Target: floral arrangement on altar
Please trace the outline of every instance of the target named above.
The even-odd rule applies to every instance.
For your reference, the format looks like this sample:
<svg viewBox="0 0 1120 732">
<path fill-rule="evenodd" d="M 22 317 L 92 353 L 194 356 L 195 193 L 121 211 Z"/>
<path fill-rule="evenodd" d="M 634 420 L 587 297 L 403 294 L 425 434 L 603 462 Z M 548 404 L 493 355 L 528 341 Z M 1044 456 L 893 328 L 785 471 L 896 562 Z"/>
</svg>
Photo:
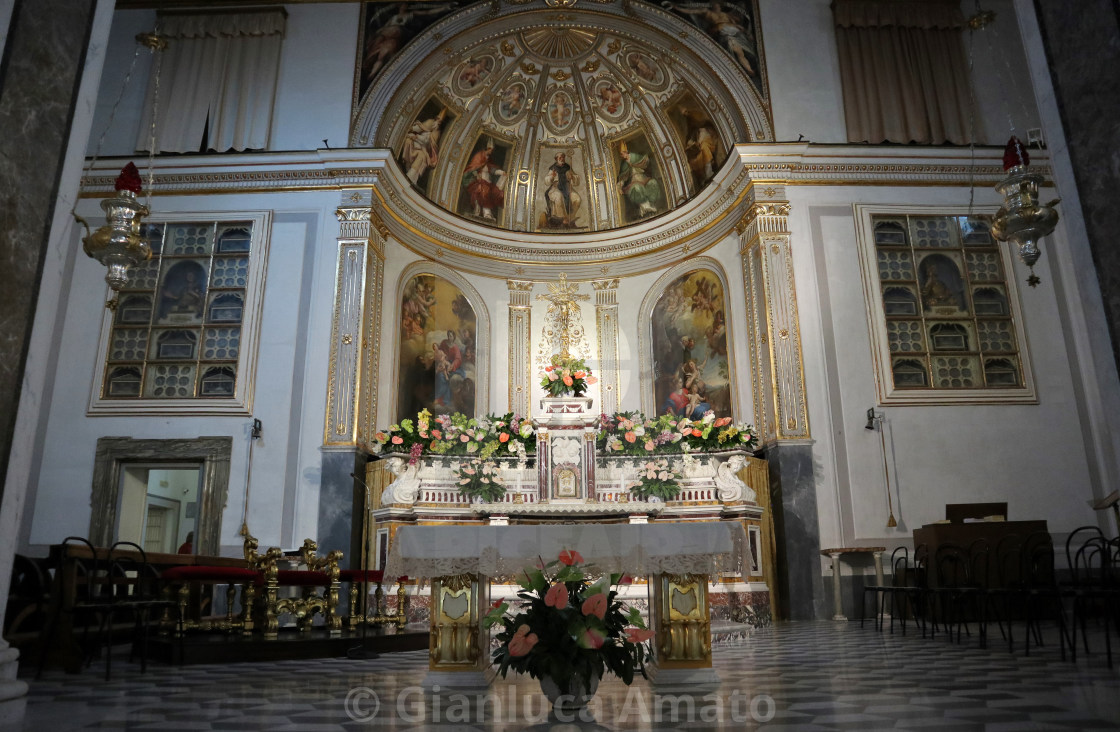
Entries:
<svg viewBox="0 0 1120 732">
<path fill-rule="evenodd" d="M 637 412 L 621 412 L 614 415 L 601 415 L 596 445 L 600 455 L 639 455 L 740 450 L 755 450 L 757 440 L 750 425 L 733 422 L 731 417 L 718 417 L 710 410 L 699 421 L 668 414 L 651 419 Z"/>
<path fill-rule="evenodd" d="M 645 661 L 650 652 L 648 641 L 655 633 L 646 628 L 638 611 L 616 600 L 617 591 L 612 589 L 624 579 L 622 574 L 604 575 L 592 582 L 593 569 L 576 550 L 560 552 L 558 560 L 523 570 L 519 580 L 518 607 L 511 614 L 509 602 L 496 601 L 482 623 L 487 628 L 502 626 L 496 637 L 500 645 L 493 651 L 493 661 L 504 678 L 509 669 L 540 679 L 551 679 L 566 696 L 592 693 L 607 669 L 629 685 L 638 671 L 645 677 Z"/>
<path fill-rule="evenodd" d="M 505 493 L 505 486 L 500 474 L 500 467 L 495 461 L 481 458 L 474 458 L 461 464 L 457 473 L 457 482 L 460 492 L 469 498 L 479 498 L 488 502 L 495 502 L 501 500 Z"/>
<path fill-rule="evenodd" d="M 549 364 L 541 374 L 541 380 L 540 385 L 553 397 L 560 397 L 569 392 L 575 396 L 582 396 L 588 386 L 598 382 L 582 359 L 559 355 L 553 355 Z"/>
<path fill-rule="evenodd" d="M 418 413 L 416 420 L 404 419 L 375 434 L 374 452 L 405 453 L 410 454 L 410 463 L 414 463 L 424 454 L 477 456 L 484 459 L 499 456 L 523 457 L 536 451 L 536 431 L 531 421 L 510 413 L 501 416 L 489 415 L 477 418 L 470 418 L 460 413 L 433 415 L 425 409 Z"/>
<path fill-rule="evenodd" d="M 641 500 L 648 500 L 652 495 L 664 501 L 674 500 L 680 492 L 680 487 L 678 483 L 679 475 L 670 465 L 668 459 L 662 458 L 648 461 L 638 469 L 638 482 L 629 487 L 631 494 Z"/>
</svg>

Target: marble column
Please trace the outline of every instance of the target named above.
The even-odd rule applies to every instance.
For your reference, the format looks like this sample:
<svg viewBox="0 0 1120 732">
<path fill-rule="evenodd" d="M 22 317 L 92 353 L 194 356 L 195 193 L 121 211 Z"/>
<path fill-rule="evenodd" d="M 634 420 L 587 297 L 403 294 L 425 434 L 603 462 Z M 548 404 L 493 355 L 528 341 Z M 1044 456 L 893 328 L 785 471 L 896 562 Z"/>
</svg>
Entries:
<svg viewBox="0 0 1120 732">
<path fill-rule="evenodd" d="M 509 319 L 508 342 L 509 349 L 508 384 L 508 408 L 516 415 L 527 417 L 531 415 L 531 361 L 530 357 L 531 345 L 531 296 L 533 283 L 528 281 L 514 280 L 506 280 L 509 291 Z"/>
<path fill-rule="evenodd" d="M 1116 72 L 1120 59 L 1120 11 L 1115 0 L 1082 0 L 1074 4 L 1061 0 L 1035 0 L 1033 4 L 1038 19 L 1076 183 L 1096 275 L 1085 279 L 1097 282 L 1100 288 L 1115 362 L 1120 368 L 1120 250 L 1114 245 L 1115 213 L 1115 193 L 1120 186 L 1120 168 L 1117 151 L 1120 141 L 1116 123 L 1120 110 L 1120 76 Z M 1057 141 L 1049 140 L 1052 149 Z"/>
<path fill-rule="evenodd" d="M 777 582 L 785 613 L 791 620 L 822 617 L 823 586 L 819 558 L 820 540 L 813 461 L 805 390 L 799 322 L 788 217 L 791 208 L 780 185 L 754 191 L 756 199 L 738 226 L 747 305 L 747 320 L 756 422 L 770 465 L 770 496 L 778 549 Z"/>
<path fill-rule="evenodd" d="M 361 483 L 376 421 L 384 271 L 384 247 L 387 229 L 369 206 L 362 192 L 344 194 L 349 205 L 343 205 L 336 212 L 340 224 L 334 314 L 332 327 L 325 434 L 322 456 L 318 542 L 322 554 L 340 548 L 345 554 L 342 566 L 357 566 L 361 552 L 362 527 L 354 522 L 354 516 L 365 516 L 366 489 Z"/>
<path fill-rule="evenodd" d="M 111 16 L 112 3 L 95 0 L 44 0 L 0 5 L 0 46 L 5 64 L 0 65 L 0 255 L 6 264 L 4 288 L 0 288 L 0 455 L 0 621 L 1 626 L 8 597 L 10 575 L 29 484 L 30 459 L 42 385 L 50 369 L 50 335 L 42 326 L 33 330 L 41 290 L 46 300 L 62 286 L 57 272 L 66 266 L 70 237 L 69 210 L 76 195 Z M 27 684 L 16 677 L 19 652 L 0 639 L 0 727 L 18 726 L 25 707 Z M 39 313 L 41 319 L 56 315 L 52 306 Z M 52 272 L 52 280 L 44 286 L 46 271 Z"/>
<path fill-rule="evenodd" d="M 592 281 L 592 288 L 595 294 L 600 390 L 599 413 L 611 415 L 619 412 L 619 395 L 620 391 L 619 376 L 618 323 L 618 303 L 617 299 L 619 278 Z"/>
</svg>

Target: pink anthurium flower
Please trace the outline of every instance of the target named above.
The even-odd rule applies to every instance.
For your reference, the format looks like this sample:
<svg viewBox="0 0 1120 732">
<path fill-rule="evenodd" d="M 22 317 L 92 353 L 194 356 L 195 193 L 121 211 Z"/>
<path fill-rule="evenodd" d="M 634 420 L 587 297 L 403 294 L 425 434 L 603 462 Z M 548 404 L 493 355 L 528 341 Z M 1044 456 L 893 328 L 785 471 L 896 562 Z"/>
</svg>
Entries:
<svg viewBox="0 0 1120 732">
<path fill-rule="evenodd" d="M 650 639 L 656 634 L 653 630 L 643 629 L 635 627 L 627 627 L 623 629 L 627 636 L 627 641 L 634 644 L 640 643 Z"/>
<path fill-rule="evenodd" d="M 523 624 L 509 641 L 509 651 L 511 656 L 518 657 L 527 655 L 538 642 L 538 636 L 534 633 L 529 633 L 529 625 Z"/>
<path fill-rule="evenodd" d="M 559 560 L 566 565 L 570 566 L 576 563 L 584 563 L 584 558 L 579 553 L 578 551 L 572 550 L 562 550 L 559 556 Z"/>
<path fill-rule="evenodd" d="M 594 628 L 589 627 L 582 633 L 578 636 L 578 643 L 582 648 L 589 649 L 597 649 L 601 648 L 605 640 L 605 636 L 603 632 Z"/>
<path fill-rule="evenodd" d="M 569 600 L 569 593 L 564 583 L 556 583 L 546 592 L 545 601 L 545 605 L 561 610 L 567 607 Z"/>
<path fill-rule="evenodd" d="M 583 603 L 581 609 L 584 616 L 593 615 L 601 620 L 604 619 L 607 608 L 607 596 L 600 592 L 589 596 Z"/>
</svg>

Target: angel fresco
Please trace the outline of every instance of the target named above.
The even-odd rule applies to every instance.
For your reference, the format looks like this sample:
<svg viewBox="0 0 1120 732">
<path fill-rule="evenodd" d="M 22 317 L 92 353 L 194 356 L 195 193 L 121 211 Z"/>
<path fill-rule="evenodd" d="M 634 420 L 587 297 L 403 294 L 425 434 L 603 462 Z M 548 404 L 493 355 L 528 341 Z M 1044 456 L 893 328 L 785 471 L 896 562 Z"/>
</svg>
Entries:
<svg viewBox="0 0 1120 732">
<path fill-rule="evenodd" d="M 514 120 L 524 109 L 527 94 L 524 82 L 517 81 L 508 85 L 502 90 L 498 108 L 501 117 L 506 120 Z"/>
<path fill-rule="evenodd" d="M 409 41 L 431 24 L 457 7 L 458 2 L 405 2 L 390 4 L 366 2 L 363 8 L 363 38 L 362 59 L 359 84 L 359 98 L 363 95 L 381 71 Z"/>
<path fill-rule="evenodd" d="M 715 273 L 707 270 L 695 270 L 678 278 L 669 284 L 655 306 L 651 320 L 653 351 L 655 366 L 655 404 L 659 414 L 672 414 L 698 420 L 709 410 L 714 411 L 717 417 L 731 416 L 731 401 L 723 287 Z"/>
<path fill-rule="evenodd" d="M 407 281 L 402 292 L 397 403 L 397 417 L 410 417 L 425 408 L 434 413 L 461 412 L 467 414 L 475 414 L 476 332 L 476 319 L 474 311 L 459 288 L 443 278 L 429 274 L 420 274 Z"/>
</svg>

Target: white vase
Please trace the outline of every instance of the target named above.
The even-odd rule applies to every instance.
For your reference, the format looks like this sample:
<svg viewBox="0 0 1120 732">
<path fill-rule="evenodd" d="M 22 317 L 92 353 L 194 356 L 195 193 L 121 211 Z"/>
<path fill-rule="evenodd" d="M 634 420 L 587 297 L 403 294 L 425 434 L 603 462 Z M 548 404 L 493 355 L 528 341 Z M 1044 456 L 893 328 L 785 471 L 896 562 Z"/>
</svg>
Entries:
<svg viewBox="0 0 1120 732">
<path fill-rule="evenodd" d="M 593 676 L 589 679 L 589 684 L 585 687 L 579 679 L 572 679 L 569 685 L 569 694 L 563 694 L 558 685 L 550 676 L 544 675 L 539 678 L 542 691 L 549 700 L 555 710 L 568 712 L 581 710 L 586 707 L 595 695 L 600 679 Z"/>
</svg>

